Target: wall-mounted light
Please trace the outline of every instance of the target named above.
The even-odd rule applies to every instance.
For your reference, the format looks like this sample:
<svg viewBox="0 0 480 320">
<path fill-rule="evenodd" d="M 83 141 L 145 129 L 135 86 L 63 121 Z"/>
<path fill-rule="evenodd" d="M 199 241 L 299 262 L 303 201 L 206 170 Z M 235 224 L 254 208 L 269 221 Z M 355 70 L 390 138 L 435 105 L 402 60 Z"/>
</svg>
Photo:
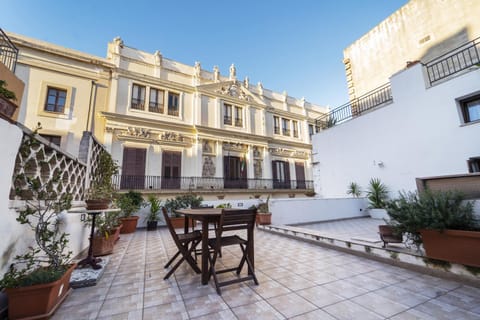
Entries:
<svg viewBox="0 0 480 320">
<path fill-rule="evenodd" d="M 375 165 L 382 168 L 384 167 L 384 165 L 383 161 L 379 160 L 380 161 L 375 161 L 374 159 L 373 163 L 374 167 Z"/>
</svg>

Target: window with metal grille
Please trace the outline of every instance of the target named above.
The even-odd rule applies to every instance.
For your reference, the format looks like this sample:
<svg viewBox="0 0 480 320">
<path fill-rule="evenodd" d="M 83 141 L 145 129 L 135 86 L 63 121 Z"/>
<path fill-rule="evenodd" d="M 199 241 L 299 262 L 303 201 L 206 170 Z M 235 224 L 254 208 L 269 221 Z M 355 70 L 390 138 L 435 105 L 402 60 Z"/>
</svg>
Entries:
<svg viewBox="0 0 480 320">
<path fill-rule="evenodd" d="M 298 121 L 293 120 L 292 123 L 293 131 L 293 135 L 296 139 L 297 138 L 299 137 L 298 126 Z"/>
<path fill-rule="evenodd" d="M 150 88 L 149 109 L 150 112 L 161 113 L 165 112 L 164 111 L 164 91 L 162 90 L 157 89 L 153 88 Z"/>
<path fill-rule="evenodd" d="M 232 125 L 232 105 L 228 104 L 224 104 L 224 124 L 227 125 Z"/>
<path fill-rule="evenodd" d="M 145 108 L 145 95 L 146 87 L 140 85 L 134 84 L 132 90 L 131 108 L 134 109 L 140 110 L 144 110 Z"/>
<path fill-rule="evenodd" d="M 235 112 L 234 117 L 235 115 L 235 126 L 239 127 L 243 127 L 243 111 L 241 107 L 235 106 L 234 110 Z"/>
<path fill-rule="evenodd" d="M 276 116 L 274 116 L 274 133 L 276 134 L 280 134 L 280 118 Z"/>
<path fill-rule="evenodd" d="M 67 94 L 67 90 L 52 87 L 48 87 L 47 90 L 47 96 L 44 110 L 50 112 L 63 113 L 65 108 Z"/>
<path fill-rule="evenodd" d="M 179 116 L 179 94 L 170 92 L 168 94 L 168 115 L 177 116 Z"/>
<path fill-rule="evenodd" d="M 475 157 L 471 158 L 467 161 L 468 165 L 469 173 L 479 173 L 480 171 L 480 157 Z"/>
<path fill-rule="evenodd" d="M 282 118 L 282 131 L 283 135 L 290 136 L 290 120 Z"/>
</svg>

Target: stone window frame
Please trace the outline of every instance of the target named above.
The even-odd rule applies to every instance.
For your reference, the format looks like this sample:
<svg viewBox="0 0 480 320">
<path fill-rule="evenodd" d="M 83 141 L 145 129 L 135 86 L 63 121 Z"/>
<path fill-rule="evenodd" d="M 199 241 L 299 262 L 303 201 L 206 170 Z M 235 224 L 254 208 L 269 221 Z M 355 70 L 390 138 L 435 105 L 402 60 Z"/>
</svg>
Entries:
<svg viewBox="0 0 480 320">
<path fill-rule="evenodd" d="M 38 110 L 38 115 L 47 117 L 51 117 L 65 119 L 69 119 L 72 106 L 72 97 L 73 87 L 62 84 L 52 82 L 48 82 L 44 81 L 41 86 L 40 96 Z M 49 111 L 45 109 L 48 97 L 49 88 L 59 90 L 66 91 L 65 105 L 64 106 L 62 112 L 53 111 Z"/>
</svg>

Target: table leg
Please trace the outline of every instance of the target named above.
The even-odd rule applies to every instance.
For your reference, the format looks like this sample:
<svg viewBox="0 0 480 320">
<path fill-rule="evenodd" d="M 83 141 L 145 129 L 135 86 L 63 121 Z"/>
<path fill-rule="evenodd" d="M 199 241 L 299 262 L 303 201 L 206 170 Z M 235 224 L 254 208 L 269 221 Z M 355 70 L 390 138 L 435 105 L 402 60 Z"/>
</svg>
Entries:
<svg viewBox="0 0 480 320">
<path fill-rule="evenodd" d="M 93 241 L 95 225 L 96 215 L 97 215 L 101 212 L 95 212 L 90 214 L 92 214 L 92 223 L 90 237 L 88 254 L 87 257 L 82 260 L 78 263 L 78 267 L 81 268 L 85 267 L 86 265 L 90 265 L 93 269 L 97 270 L 101 268 L 102 268 L 102 266 L 98 264 L 102 260 L 99 258 L 95 258 L 93 255 Z"/>
<path fill-rule="evenodd" d="M 202 276 L 202 284 L 204 285 L 208 284 L 209 276 L 209 268 L 208 257 L 209 253 L 208 246 L 209 221 L 205 218 L 202 222 Z"/>
</svg>

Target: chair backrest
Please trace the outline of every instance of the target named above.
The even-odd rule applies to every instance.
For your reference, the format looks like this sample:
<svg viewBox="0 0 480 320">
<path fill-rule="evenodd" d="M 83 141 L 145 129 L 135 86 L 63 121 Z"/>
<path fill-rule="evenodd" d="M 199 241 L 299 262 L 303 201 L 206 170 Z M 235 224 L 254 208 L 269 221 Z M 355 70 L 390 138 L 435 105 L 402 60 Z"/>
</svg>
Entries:
<svg viewBox="0 0 480 320">
<path fill-rule="evenodd" d="M 222 214 L 220 219 L 218 228 L 219 232 L 219 237 L 225 231 L 239 230 L 246 229 L 253 229 L 254 227 L 257 210 L 256 207 L 252 209 L 226 209 L 222 210 Z"/>
<path fill-rule="evenodd" d="M 162 211 L 164 218 L 165 221 L 173 239 L 177 246 L 181 245 L 180 244 L 180 241 L 178 236 L 172 223 L 169 215 L 168 214 L 167 209 L 164 207 L 162 207 Z"/>
</svg>

